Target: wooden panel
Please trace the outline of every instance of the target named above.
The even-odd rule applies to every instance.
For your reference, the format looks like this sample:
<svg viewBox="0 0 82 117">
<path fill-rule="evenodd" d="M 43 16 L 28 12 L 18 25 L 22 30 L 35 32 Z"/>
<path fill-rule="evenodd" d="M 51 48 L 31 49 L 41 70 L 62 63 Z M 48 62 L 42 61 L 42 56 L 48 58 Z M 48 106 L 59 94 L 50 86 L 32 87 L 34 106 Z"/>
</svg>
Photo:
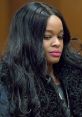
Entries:
<svg viewBox="0 0 82 117">
<path fill-rule="evenodd" d="M 58 4 L 59 9 L 62 11 L 62 12 L 65 18 L 69 28 L 72 35 L 72 37 L 80 38 L 82 41 L 82 0 L 60 0 L 61 1 L 59 6 Z"/>
<path fill-rule="evenodd" d="M 10 16 L 9 15 L 9 9 L 8 5 L 9 3 L 8 2 L 4 0 L 0 0 L 0 53 L 2 53 L 4 47 L 5 49 L 5 47 L 7 40 L 6 38 L 8 33 L 8 25 Z M 7 12 L 6 13 L 6 11 L 7 11 Z"/>
<path fill-rule="evenodd" d="M 7 43 L 7 39 L 9 31 L 9 29 L 12 17 L 16 11 L 19 7 L 20 6 L 25 3 L 26 0 L 25 1 L 23 0 L 23 3 L 22 0 L 0 0 L 0 55 L 2 55 L 6 47 Z"/>
</svg>

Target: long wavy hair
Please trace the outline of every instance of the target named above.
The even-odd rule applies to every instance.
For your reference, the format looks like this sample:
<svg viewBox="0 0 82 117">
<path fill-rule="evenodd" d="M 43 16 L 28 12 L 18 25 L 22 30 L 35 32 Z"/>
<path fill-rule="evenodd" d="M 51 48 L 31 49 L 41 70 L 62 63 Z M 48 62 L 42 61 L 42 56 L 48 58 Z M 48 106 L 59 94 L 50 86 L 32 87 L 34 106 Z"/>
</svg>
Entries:
<svg viewBox="0 0 82 117">
<path fill-rule="evenodd" d="M 81 59 L 76 55 L 70 52 L 69 51 L 68 46 L 70 39 L 70 34 L 64 19 L 61 14 L 55 7 L 53 8 L 43 3 L 36 2 L 32 2 L 24 6 L 19 10 L 17 12 L 13 19 L 10 30 L 9 41 L 7 50 L 5 55 L 3 58 L 3 66 L 7 66 L 5 68 L 7 69 L 8 73 L 5 72 L 5 70 L 1 80 L 5 82 L 6 83 L 11 95 L 10 96 L 10 111 L 12 110 L 13 100 L 15 103 L 16 107 L 16 114 L 19 114 L 19 116 L 24 115 L 24 116 L 28 114 L 29 115 L 31 111 L 30 109 L 30 105 L 32 109 L 33 107 L 33 113 L 34 113 L 40 117 L 40 110 L 41 104 L 39 96 L 42 89 L 44 97 L 44 102 L 46 106 L 44 106 L 44 108 L 48 106 L 48 97 L 45 91 L 43 83 L 41 82 L 41 78 L 45 78 L 47 73 L 46 71 L 47 69 L 46 61 L 45 59 L 43 45 L 43 40 L 46 27 L 48 18 L 52 15 L 55 15 L 61 19 L 63 25 L 64 33 L 64 37 L 63 39 L 64 43 L 64 47 L 62 55 L 60 61 L 57 65 L 64 61 L 68 61 L 68 62 L 77 66 L 78 63 L 78 67 Z M 79 61 L 76 60 L 79 59 Z M 8 78 L 7 76 L 8 74 Z"/>
</svg>

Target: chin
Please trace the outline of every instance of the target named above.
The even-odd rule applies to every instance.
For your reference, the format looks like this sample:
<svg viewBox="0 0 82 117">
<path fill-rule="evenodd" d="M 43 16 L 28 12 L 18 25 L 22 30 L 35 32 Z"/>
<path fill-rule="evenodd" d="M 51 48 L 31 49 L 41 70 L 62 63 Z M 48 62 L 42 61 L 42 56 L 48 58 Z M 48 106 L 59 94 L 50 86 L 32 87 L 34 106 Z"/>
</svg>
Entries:
<svg viewBox="0 0 82 117">
<path fill-rule="evenodd" d="M 59 63 L 59 60 L 57 60 L 55 61 L 51 62 L 54 64 Z"/>
<path fill-rule="evenodd" d="M 60 58 L 59 58 L 52 60 L 48 60 L 48 63 L 53 64 L 55 64 L 59 62 L 60 60 Z"/>
</svg>

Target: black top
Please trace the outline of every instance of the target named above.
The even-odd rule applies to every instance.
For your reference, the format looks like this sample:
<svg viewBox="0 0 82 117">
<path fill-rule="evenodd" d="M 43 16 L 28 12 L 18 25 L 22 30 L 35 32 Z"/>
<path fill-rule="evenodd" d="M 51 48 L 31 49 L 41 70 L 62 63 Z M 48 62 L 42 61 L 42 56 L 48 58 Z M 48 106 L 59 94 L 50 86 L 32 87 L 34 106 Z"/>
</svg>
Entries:
<svg viewBox="0 0 82 117">
<path fill-rule="evenodd" d="M 58 97 L 60 100 L 60 104 L 63 112 L 66 117 L 72 117 L 70 110 L 69 101 L 68 97 L 68 93 L 67 92 L 65 88 L 64 90 L 64 88 L 61 84 L 57 84 L 57 85 L 54 83 L 52 84 Z"/>
<path fill-rule="evenodd" d="M 48 81 L 44 79 L 40 80 L 41 81 L 40 84 L 41 89 L 39 93 L 39 99 L 41 103 L 40 116 L 36 116 L 33 112 L 32 114 L 33 111 L 29 111 L 29 115 L 23 116 L 24 117 L 70 117 L 70 111 L 73 116 L 74 117 L 82 117 L 82 70 L 80 69 L 78 69 L 70 65 L 65 64 L 62 68 L 60 72 L 59 71 L 60 80 L 62 81 L 63 87 L 61 86 L 55 86 L 51 83 L 50 78 Z M 7 87 L 8 84 L 5 84 L 4 80 L 3 82 L 3 78 L 7 79 L 8 78 L 7 74 L 5 77 L 3 73 L 3 77 L 2 78 L 0 74 L 0 117 L 19 117 L 21 116 L 17 116 L 16 109 L 17 108 L 15 104 L 15 100 L 12 101 L 14 102 L 11 102 L 10 93 Z M 47 97 L 48 97 L 48 101 L 45 100 L 45 98 L 42 87 L 41 83 L 42 81 Z M 45 103 L 48 102 L 47 104 Z M 65 92 L 64 90 L 65 88 Z M 62 105 L 61 103 L 62 101 Z M 2 75 L 2 72 L 1 73 Z M 37 83 L 36 84 L 37 86 Z M 47 105 L 49 106 L 46 106 Z M 70 110 L 69 109 L 70 107 Z"/>
<path fill-rule="evenodd" d="M 46 92 L 48 90 L 48 91 L 50 98 L 52 100 L 52 98 L 54 97 L 53 95 L 54 95 L 54 93 L 56 93 L 58 100 L 61 100 L 59 101 L 59 105 L 61 106 L 61 109 L 64 116 L 66 117 L 73 117 L 70 110 L 70 112 L 69 99 L 68 99 L 68 94 L 66 90 L 63 86 L 62 84 L 55 84 L 50 76 L 47 76 L 47 79 L 46 82 L 44 83 L 47 87 L 46 87 Z M 54 110 L 54 105 L 51 105 L 52 106 L 52 110 Z M 52 111 L 53 113 L 51 113 L 53 115 L 52 117 L 54 117 L 54 112 Z M 51 103 L 54 103 L 54 100 Z M 52 94 L 51 92 L 53 92 L 53 95 Z M 49 115 L 51 117 L 51 115 Z M 46 113 L 47 114 L 47 112 Z M 54 92 L 53 91 L 54 91 Z"/>
</svg>

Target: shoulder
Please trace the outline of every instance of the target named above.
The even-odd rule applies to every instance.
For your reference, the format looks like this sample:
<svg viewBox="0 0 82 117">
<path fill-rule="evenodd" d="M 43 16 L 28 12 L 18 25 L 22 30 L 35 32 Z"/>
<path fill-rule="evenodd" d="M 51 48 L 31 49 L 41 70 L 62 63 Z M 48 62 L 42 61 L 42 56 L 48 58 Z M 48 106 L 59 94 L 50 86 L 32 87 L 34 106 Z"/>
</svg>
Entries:
<svg viewBox="0 0 82 117">
<path fill-rule="evenodd" d="M 61 80 L 63 80 L 65 82 L 73 82 L 71 81 L 75 82 L 74 81 L 79 83 L 82 84 L 82 68 L 77 66 L 77 65 L 74 64 L 64 60 L 63 61 L 58 64 L 57 63 L 56 69 L 59 76 Z"/>
<path fill-rule="evenodd" d="M 11 106 L 13 106 L 11 100 L 10 96 L 11 96 L 10 90 L 9 86 L 10 87 L 9 73 L 9 71 L 7 65 L 5 63 L 1 62 L 0 65 L 0 117 L 10 117 L 10 112 L 11 114 L 14 110 L 14 107 Z"/>
<path fill-rule="evenodd" d="M 10 72 L 9 74 L 9 69 L 6 63 L 4 62 L 0 62 L 0 81 L 5 83 L 8 84 L 9 80 Z"/>
<path fill-rule="evenodd" d="M 82 89 L 82 69 L 74 65 L 67 62 L 66 62 L 62 64 L 61 69 L 59 73 L 59 74 L 61 78 L 61 81 L 62 79 L 65 84 L 67 83 L 67 85 L 72 86 L 78 87 Z"/>
<path fill-rule="evenodd" d="M 61 67 L 61 71 L 65 72 L 63 73 L 74 74 L 72 75 L 77 74 L 82 76 L 82 68 L 77 65 L 73 64 L 72 62 L 72 64 L 68 62 L 67 63 L 66 61 L 62 63 Z"/>
<path fill-rule="evenodd" d="M 6 86 L 4 86 L 0 81 L 0 117 L 9 117 L 9 105 L 8 96 L 8 92 Z"/>
</svg>

